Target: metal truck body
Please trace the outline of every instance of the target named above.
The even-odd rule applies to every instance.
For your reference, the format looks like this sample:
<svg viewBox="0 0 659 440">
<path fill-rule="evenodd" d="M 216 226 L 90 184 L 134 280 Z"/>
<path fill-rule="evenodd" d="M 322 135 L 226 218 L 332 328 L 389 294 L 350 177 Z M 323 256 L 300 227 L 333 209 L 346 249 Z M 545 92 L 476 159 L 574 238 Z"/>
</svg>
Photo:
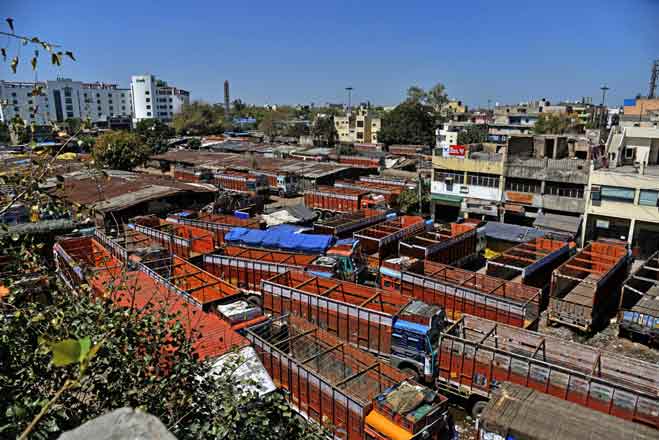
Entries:
<svg viewBox="0 0 659 440">
<path fill-rule="evenodd" d="M 306 207 L 315 210 L 345 213 L 359 211 L 362 206 L 362 200 L 368 195 L 368 191 L 355 189 L 339 188 L 328 186 L 320 186 L 315 189 L 305 191 L 304 196 L 304 202 Z"/>
<path fill-rule="evenodd" d="M 212 234 L 208 231 L 190 226 L 166 223 L 161 224 L 153 227 L 135 223 L 129 223 L 127 227 L 141 233 L 153 240 L 172 253 L 185 258 L 190 258 L 207 253 L 212 252 L 215 247 Z"/>
<path fill-rule="evenodd" d="M 267 312 L 281 316 L 289 313 L 312 322 L 341 339 L 374 354 L 388 358 L 393 366 L 412 371 L 430 381 L 435 373 L 435 350 L 439 329 L 443 324 L 445 317 L 440 308 L 377 289 L 343 281 L 312 276 L 304 272 L 290 271 L 262 281 L 263 307 Z"/>
<path fill-rule="evenodd" d="M 377 273 L 382 261 L 391 256 L 397 253 L 399 241 L 409 236 L 425 230 L 429 226 L 422 217 L 404 215 L 386 222 L 378 224 L 354 233 L 354 238 L 359 239 L 361 243 L 362 251 L 369 256 L 369 266 Z"/>
<path fill-rule="evenodd" d="M 441 306 L 450 320 L 457 320 L 465 313 L 523 328 L 536 328 L 540 313 L 541 289 L 536 288 L 433 262 L 425 261 L 421 273 L 403 272 L 401 280 L 401 294 L 435 305 Z"/>
<path fill-rule="evenodd" d="M 366 208 L 349 213 L 343 214 L 323 220 L 320 220 L 314 223 L 314 233 L 333 235 L 338 238 L 344 238 L 351 237 L 353 232 L 359 230 L 363 229 L 375 224 L 380 223 L 390 218 L 396 218 L 396 213 L 387 213 L 387 211 Z"/>
<path fill-rule="evenodd" d="M 258 332 L 248 331 L 246 335 L 277 387 L 286 391 L 291 405 L 305 417 L 328 429 L 334 438 L 350 440 L 376 440 L 422 438 L 432 440 L 447 440 L 453 436 L 452 424 L 447 411 L 447 398 L 410 380 L 408 375 L 380 361 L 376 357 L 355 348 L 322 329 L 294 315 L 272 321 L 268 328 Z M 397 401 L 395 393 L 418 396 L 421 403 L 405 409 L 392 403 Z"/>
<path fill-rule="evenodd" d="M 237 217 L 233 215 L 215 214 L 203 214 L 196 218 L 190 218 L 182 216 L 169 216 L 167 219 L 168 222 L 186 225 L 212 232 L 216 247 L 224 243 L 224 235 L 230 230 L 235 227 L 251 228 L 256 229 L 262 229 L 262 224 L 259 220 L 251 218 L 246 219 Z"/>
<path fill-rule="evenodd" d="M 499 256 L 487 261 L 487 275 L 518 282 L 548 291 L 550 285 L 552 272 L 570 257 L 570 245 L 565 242 L 543 238 L 536 238 L 529 242 L 520 244 L 505 251 Z M 546 302 L 542 302 L 545 307 Z"/>
<path fill-rule="evenodd" d="M 620 309 L 618 316 L 619 334 L 652 346 L 659 346 L 659 251 L 654 254 L 626 280 L 623 286 Z"/>
<path fill-rule="evenodd" d="M 267 180 L 265 176 L 252 174 L 244 172 L 230 171 L 219 171 L 214 173 L 213 183 L 223 190 L 250 194 L 253 195 L 267 195 L 269 192 L 269 188 Z"/>
<path fill-rule="evenodd" d="M 547 316 L 548 322 L 567 325 L 586 332 L 598 329 L 607 325 L 610 319 L 617 313 L 620 302 L 622 285 L 628 274 L 630 263 L 627 250 L 624 246 L 615 244 L 595 241 L 589 244 L 582 250 L 553 271 Z"/>
<path fill-rule="evenodd" d="M 460 265 L 477 256 L 478 241 L 476 224 L 468 223 L 452 223 L 446 227 L 436 227 L 408 237 L 399 242 L 399 255 L 437 262 L 445 264 Z"/>
<path fill-rule="evenodd" d="M 636 421 L 659 428 L 659 365 L 622 356 L 577 343 L 494 322 L 489 320 L 468 315 L 464 316 L 440 333 L 439 344 L 437 385 L 441 389 L 478 399 L 489 398 L 491 393 L 505 382 L 510 382 L 537 390 L 624 419 Z"/>
</svg>

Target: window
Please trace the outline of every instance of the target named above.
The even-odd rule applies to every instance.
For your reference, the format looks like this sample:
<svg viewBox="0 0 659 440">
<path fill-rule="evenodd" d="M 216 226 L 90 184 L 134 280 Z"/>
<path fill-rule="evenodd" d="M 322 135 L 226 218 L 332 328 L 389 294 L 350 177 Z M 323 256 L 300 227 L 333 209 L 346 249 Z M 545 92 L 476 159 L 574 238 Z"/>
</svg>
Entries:
<svg viewBox="0 0 659 440">
<path fill-rule="evenodd" d="M 357 123 L 357 127 L 364 127 L 364 121 L 360 120 L 358 120 Z"/>
<path fill-rule="evenodd" d="M 584 186 L 566 183 L 552 182 L 547 181 L 545 188 L 545 194 L 549 195 L 565 197 L 576 198 L 583 198 L 584 194 Z"/>
<path fill-rule="evenodd" d="M 147 112 L 147 116 L 151 116 L 151 112 Z"/>
<path fill-rule="evenodd" d="M 148 105 L 147 104 L 146 109 L 151 109 L 151 107 L 152 106 Z"/>
<path fill-rule="evenodd" d="M 171 105 L 170 104 L 169 109 L 173 109 L 173 106 Z"/>
<path fill-rule="evenodd" d="M 97 109 L 98 112 L 101 112 L 102 110 L 101 106 L 100 108 L 99 106 Z"/>
<path fill-rule="evenodd" d="M 14 98 L 13 103 L 15 105 L 17 105 L 18 104 L 18 100 L 15 100 Z"/>
<path fill-rule="evenodd" d="M 16 97 L 16 92 L 12 92 L 12 97 Z"/>
<path fill-rule="evenodd" d="M 505 189 L 509 191 L 518 192 L 533 193 L 540 194 L 541 185 L 540 181 L 527 179 L 523 179 L 507 178 L 506 180 Z"/>
<path fill-rule="evenodd" d="M 463 173 L 458 172 L 446 171 L 435 170 L 434 175 L 434 180 L 441 182 L 450 179 L 454 182 L 458 184 L 463 184 Z"/>
<path fill-rule="evenodd" d="M 100 93 L 97 93 L 96 96 L 98 98 L 100 98 Z"/>
<path fill-rule="evenodd" d="M 150 102 L 150 98 L 146 98 L 146 102 Z"/>
<path fill-rule="evenodd" d="M 635 156 L 635 148 L 626 148 L 625 151 L 625 159 L 633 159 Z"/>
<path fill-rule="evenodd" d="M 67 117 L 69 118 L 73 118 L 74 116 L 73 112 L 67 112 Z"/>
<path fill-rule="evenodd" d="M 66 105 L 66 110 L 69 111 L 73 111 L 73 106 L 71 105 Z"/>
<path fill-rule="evenodd" d="M 109 109 L 110 112 L 113 112 L 113 106 L 110 106 Z"/>
<path fill-rule="evenodd" d="M 150 95 L 150 91 L 145 91 L 145 95 L 148 95 L 146 96 Z"/>
<path fill-rule="evenodd" d="M 67 87 L 65 88 L 64 89 L 64 96 L 67 97 L 71 97 L 71 88 Z"/>
<path fill-rule="evenodd" d="M 657 202 L 659 195 L 659 191 L 653 190 L 640 190 L 639 205 L 657 207 Z"/>
<path fill-rule="evenodd" d="M 72 104 L 72 98 L 68 97 L 69 98 L 65 98 L 65 103 L 68 104 Z"/>
<path fill-rule="evenodd" d="M 19 107 L 14 107 L 14 112 L 18 113 L 19 111 Z"/>
<path fill-rule="evenodd" d="M 467 173 L 467 182 L 471 185 L 481 186 L 494 188 L 498 188 L 499 184 L 499 176 L 491 174 L 475 173 Z"/>
<path fill-rule="evenodd" d="M 618 187 L 610 186 L 601 186 L 601 199 L 606 200 L 627 203 L 633 203 L 635 195 L 635 189 L 631 188 Z"/>
<path fill-rule="evenodd" d="M 32 100 L 28 100 L 28 104 L 31 104 L 29 105 L 33 104 L 33 101 Z"/>
<path fill-rule="evenodd" d="M 173 102 L 173 99 L 171 98 L 169 98 L 169 102 Z"/>
</svg>

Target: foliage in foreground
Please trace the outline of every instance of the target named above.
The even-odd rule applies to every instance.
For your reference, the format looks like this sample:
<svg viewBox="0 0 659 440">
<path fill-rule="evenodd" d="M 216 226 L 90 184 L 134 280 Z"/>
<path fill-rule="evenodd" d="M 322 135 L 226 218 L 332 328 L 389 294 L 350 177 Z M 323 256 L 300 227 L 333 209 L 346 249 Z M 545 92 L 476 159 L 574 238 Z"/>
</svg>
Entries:
<svg viewBox="0 0 659 440">
<path fill-rule="evenodd" d="M 0 299 L 0 313 L 4 314 L 0 327 L 0 431 L 0 438 L 16 438 L 46 405 L 48 410 L 32 431 L 30 438 L 57 438 L 62 431 L 73 429 L 86 421 L 117 408 L 128 406 L 141 409 L 158 417 L 177 438 L 270 439 L 281 438 L 304 439 L 320 438 L 316 432 L 294 415 L 282 396 L 277 393 L 261 398 L 255 395 L 237 393 L 231 374 L 237 365 L 226 365 L 217 377 L 207 375 L 209 365 L 199 362 L 192 347 L 195 335 L 187 336 L 183 325 L 163 311 L 164 304 L 153 304 L 141 310 L 114 307 L 109 301 L 92 301 L 86 288 L 74 293 L 49 281 L 27 284 L 28 288 L 12 287 L 10 296 Z M 76 363 L 61 367 L 62 361 L 50 351 L 58 341 L 83 341 L 87 350 L 95 346 L 98 350 L 84 370 Z M 47 404 L 59 391 L 61 395 L 53 404 Z"/>
<path fill-rule="evenodd" d="M 394 110 L 386 113 L 382 121 L 382 127 L 378 136 L 379 141 L 387 145 L 402 144 L 430 145 L 434 144 L 435 135 L 434 134 L 435 122 L 429 111 L 428 107 L 416 102 L 407 101 L 397 106 Z"/>
</svg>

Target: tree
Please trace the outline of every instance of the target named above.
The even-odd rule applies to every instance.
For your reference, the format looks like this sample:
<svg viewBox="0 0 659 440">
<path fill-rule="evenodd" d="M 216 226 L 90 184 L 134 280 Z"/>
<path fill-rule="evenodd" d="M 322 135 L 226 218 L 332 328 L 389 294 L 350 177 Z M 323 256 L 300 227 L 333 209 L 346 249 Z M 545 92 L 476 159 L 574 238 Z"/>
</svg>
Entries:
<svg viewBox="0 0 659 440">
<path fill-rule="evenodd" d="M 73 136 L 74 135 L 80 131 L 82 127 L 82 121 L 78 118 L 69 118 L 64 121 L 64 125 L 63 128 L 69 136 Z"/>
<path fill-rule="evenodd" d="M 407 101 L 397 106 L 394 110 L 385 114 L 382 120 L 382 127 L 378 136 L 379 141 L 387 145 L 398 144 L 409 144 L 432 145 L 435 139 L 434 130 L 435 123 L 433 117 L 430 115 L 428 107 L 418 103 Z"/>
<path fill-rule="evenodd" d="M 427 211 L 430 199 L 430 190 L 428 182 L 422 180 L 421 185 L 421 211 L 419 211 L 419 188 L 405 190 L 398 196 L 398 206 L 400 211 L 409 214 L 416 214 L 423 215 L 423 213 Z"/>
<path fill-rule="evenodd" d="M 193 149 L 198 149 L 201 147 L 202 143 L 200 139 L 198 138 L 193 138 L 189 140 L 188 139 L 187 146 L 188 148 Z"/>
<path fill-rule="evenodd" d="M 240 99 L 235 99 L 231 104 L 232 109 L 232 113 L 236 116 L 243 116 L 244 112 L 245 111 L 247 107 L 245 103 Z"/>
<path fill-rule="evenodd" d="M 175 133 L 174 129 L 157 119 L 145 119 L 138 122 L 136 126 L 136 133 L 142 137 L 144 141 L 155 154 L 159 154 L 167 151 L 169 138 L 173 137 Z"/>
<path fill-rule="evenodd" d="M 425 103 L 426 99 L 426 93 L 423 88 L 414 85 L 409 87 L 407 91 L 407 101 L 411 103 L 421 104 Z"/>
<path fill-rule="evenodd" d="M 0 144 L 8 144 L 11 142 L 11 138 L 10 134 L 9 127 L 4 121 L 0 121 Z"/>
<path fill-rule="evenodd" d="M 325 116 L 318 116 L 314 122 L 311 132 L 314 140 L 314 143 L 321 146 L 333 147 L 338 140 L 338 134 L 335 126 L 333 117 Z"/>
<path fill-rule="evenodd" d="M 457 142 L 461 145 L 479 143 L 487 142 L 488 135 L 488 131 L 486 127 L 481 125 L 470 125 L 458 133 L 458 138 Z"/>
<path fill-rule="evenodd" d="M 105 168 L 121 170 L 130 170 L 144 163 L 148 159 L 151 154 L 151 149 L 138 134 L 134 133 L 119 131 L 112 131 L 103 134 L 97 138 L 94 147 L 92 151 L 92 155 L 97 164 Z"/>
<path fill-rule="evenodd" d="M 445 87 L 442 83 L 438 83 L 426 93 L 426 101 L 429 106 L 432 107 L 434 112 L 438 114 L 442 111 L 448 102 L 448 97 L 445 91 Z"/>
<path fill-rule="evenodd" d="M 224 108 L 220 105 L 212 105 L 199 101 L 195 101 L 189 104 L 183 105 L 181 111 L 175 115 L 172 124 L 177 133 L 181 135 L 189 135 L 198 136 L 220 134 L 224 131 L 223 125 L 224 115 Z"/>
<path fill-rule="evenodd" d="M 533 128 L 534 134 L 563 134 L 568 132 L 575 128 L 575 122 L 569 115 L 558 113 L 548 113 L 546 114 L 542 114 L 537 120 Z"/>
</svg>

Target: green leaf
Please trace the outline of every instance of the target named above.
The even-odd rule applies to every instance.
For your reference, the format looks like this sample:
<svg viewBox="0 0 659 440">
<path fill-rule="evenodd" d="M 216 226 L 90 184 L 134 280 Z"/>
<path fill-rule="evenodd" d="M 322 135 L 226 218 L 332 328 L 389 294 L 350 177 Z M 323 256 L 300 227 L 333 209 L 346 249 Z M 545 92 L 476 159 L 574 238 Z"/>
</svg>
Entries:
<svg viewBox="0 0 659 440">
<path fill-rule="evenodd" d="M 87 358 L 87 356 L 90 351 L 91 344 L 91 340 L 88 336 L 83 338 L 78 340 L 78 341 L 80 348 L 80 352 L 78 361 L 82 361 Z"/>
<path fill-rule="evenodd" d="M 53 364 L 58 367 L 66 366 L 79 361 L 81 350 L 81 346 L 79 341 L 71 339 L 66 339 L 56 343 L 51 343 L 50 348 L 53 354 Z"/>
</svg>

